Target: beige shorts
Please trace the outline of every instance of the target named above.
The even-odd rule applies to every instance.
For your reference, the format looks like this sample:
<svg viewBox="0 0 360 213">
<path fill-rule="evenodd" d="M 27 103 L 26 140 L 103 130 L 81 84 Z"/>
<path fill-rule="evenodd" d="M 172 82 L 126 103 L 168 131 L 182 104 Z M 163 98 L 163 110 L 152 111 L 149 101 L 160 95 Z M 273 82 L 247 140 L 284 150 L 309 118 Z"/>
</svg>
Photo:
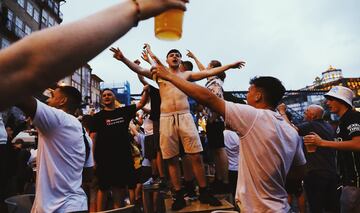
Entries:
<svg viewBox="0 0 360 213">
<path fill-rule="evenodd" d="M 184 148 L 185 153 L 198 153 L 203 151 L 202 145 L 200 140 L 199 135 L 192 116 L 188 111 L 184 112 L 177 112 L 171 113 L 161 114 L 160 119 L 160 146 L 163 158 L 164 159 L 169 159 L 178 155 L 179 155 L 179 139 L 182 143 Z"/>
</svg>

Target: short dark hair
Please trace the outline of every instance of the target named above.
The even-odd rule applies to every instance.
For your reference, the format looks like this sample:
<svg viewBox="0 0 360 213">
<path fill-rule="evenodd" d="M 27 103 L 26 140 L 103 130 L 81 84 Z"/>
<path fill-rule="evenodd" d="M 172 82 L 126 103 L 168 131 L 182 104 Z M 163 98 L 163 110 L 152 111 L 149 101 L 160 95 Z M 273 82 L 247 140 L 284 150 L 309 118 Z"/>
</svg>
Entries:
<svg viewBox="0 0 360 213">
<path fill-rule="evenodd" d="M 264 76 L 260 77 L 255 77 L 251 79 L 249 83 L 259 89 L 261 89 L 263 94 L 264 94 L 264 98 L 265 102 L 271 106 L 271 107 L 276 108 L 279 103 L 282 99 L 282 98 L 285 93 L 285 88 L 282 84 L 282 83 L 279 79 L 269 76 Z"/>
<path fill-rule="evenodd" d="M 67 99 L 67 104 L 66 108 L 73 112 L 80 108 L 82 101 L 82 96 L 80 92 L 75 87 L 69 86 L 58 86 L 57 88 L 59 89 L 60 93 L 64 95 Z"/>
<path fill-rule="evenodd" d="M 101 90 L 101 94 L 102 94 L 106 91 L 111 91 L 113 93 L 115 92 L 111 89 L 109 88 L 105 88 Z"/>
<path fill-rule="evenodd" d="M 192 71 L 193 70 L 193 66 L 192 62 L 188 61 L 182 61 L 182 65 L 185 69 L 187 71 Z"/>
<path fill-rule="evenodd" d="M 222 65 L 220 61 L 216 60 L 211 60 L 210 62 L 210 66 L 213 68 L 217 67 L 221 67 Z"/>
<path fill-rule="evenodd" d="M 179 57 L 182 57 L 182 55 L 179 50 L 175 49 L 172 49 L 167 53 L 166 58 L 167 58 L 169 54 L 173 53 L 177 53 L 181 56 Z"/>
</svg>

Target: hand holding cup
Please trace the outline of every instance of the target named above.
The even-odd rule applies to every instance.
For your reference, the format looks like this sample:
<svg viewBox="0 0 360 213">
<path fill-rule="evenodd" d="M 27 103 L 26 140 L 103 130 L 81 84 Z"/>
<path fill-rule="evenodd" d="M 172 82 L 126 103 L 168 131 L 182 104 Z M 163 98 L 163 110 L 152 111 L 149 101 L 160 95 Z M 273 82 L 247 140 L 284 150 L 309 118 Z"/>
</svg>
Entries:
<svg viewBox="0 0 360 213">
<path fill-rule="evenodd" d="M 304 143 L 308 153 L 312 153 L 316 151 L 317 147 L 320 146 L 321 140 L 320 136 L 313 132 L 310 133 L 310 134 L 303 137 Z"/>
</svg>

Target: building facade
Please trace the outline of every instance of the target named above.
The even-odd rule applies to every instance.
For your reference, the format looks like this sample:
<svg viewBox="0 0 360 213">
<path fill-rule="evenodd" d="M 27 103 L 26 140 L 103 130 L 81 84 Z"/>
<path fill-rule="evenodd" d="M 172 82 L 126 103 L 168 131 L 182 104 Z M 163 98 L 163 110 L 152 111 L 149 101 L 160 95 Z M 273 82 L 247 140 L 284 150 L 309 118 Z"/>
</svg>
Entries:
<svg viewBox="0 0 360 213">
<path fill-rule="evenodd" d="M 312 85 L 307 86 L 304 88 L 300 89 L 300 91 L 297 95 L 289 96 L 285 97 L 285 100 L 291 110 L 295 113 L 303 115 L 306 108 L 311 104 L 315 104 L 322 105 L 326 110 L 327 108 L 324 102 L 325 99 L 323 95 L 333 87 L 336 86 L 342 86 L 350 88 L 354 92 L 355 96 L 353 102 L 354 108 L 358 111 L 360 111 L 360 77 L 344 77 L 341 69 L 335 68 L 331 66 L 323 72 L 321 77 L 316 77 Z M 327 112 L 329 115 L 330 113 L 328 110 Z"/>
<path fill-rule="evenodd" d="M 94 74 L 91 74 L 91 102 L 92 106 L 96 109 L 99 109 L 100 107 L 100 100 L 101 92 L 100 85 L 103 80 L 101 78 Z"/>
<path fill-rule="evenodd" d="M 25 37 L 35 31 L 61 24 L 63 16 L 60 10 L 60 4 L 63 0 L 0 0 L 0 49 L 5 48 L 14 42 Z"/>
</svg>

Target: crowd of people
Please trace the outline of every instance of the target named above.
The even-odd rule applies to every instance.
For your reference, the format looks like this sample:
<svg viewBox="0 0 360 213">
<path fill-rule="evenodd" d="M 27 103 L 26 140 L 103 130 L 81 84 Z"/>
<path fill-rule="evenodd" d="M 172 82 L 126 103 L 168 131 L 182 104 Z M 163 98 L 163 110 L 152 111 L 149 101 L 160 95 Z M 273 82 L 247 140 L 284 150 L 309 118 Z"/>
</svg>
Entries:
<svg viewBox="0 0 360 213">
<path fill-rule="evenodd" d="M 240 61 L 225 65 L 217 60 L 211 60 L 206 68 L 190 50 L 186 55 L 197 64 L 199 71 L 194 71 L 191 61 L 184 61 L 181 52 L 175 49 L 170 50 L 165 58 L 166 66 L 154 53 L 149 44 L 145 44 L 141 58 L 151 65 L 150 69 L 142 67 L 140 61 L 128 59 L 119 48 L 111 48 L 114 58 L 128 66 L 130 70 L 138 74 L 144 88 L 140 101 L 128 106 L 117 106 L 115 95 L 111 89 L 104 89 L 101 94 L 102 109 L 94 115 L 84 115 L 80 121 L 75 115 L 81 104 L 81 93 L 72 86 L 56 86 L 46 104 L 31 96 L 49 86 L 101 52 L 142 20 L 152 17 L 166 10 L 175 8 L 185 10 L 186 0 L 128 0 L 79 21 L 34 33 L 5 49 L 0 51 L 0 110 L 15 105 L 29 117 L 37 130 L 38 138 L 36 157 L 36 171 L 35 198 L 31 212 L 92 212 L 125 206 L 125 197 L 141 211 L 142 195 L 142 184 L 158 184 L 162 189 L 171 188 L 173 195 L 172 211 L 182 210 L 187 204 L 184 198 L 197 199 L 202 203 L 217 207 L 223 204 L 214 194 L 229 193 L 235 198 L 234 205 L 242 212 L 291 212 L 290 198 L 294 193 L 299 202 L 299 211 L 305 211 L 302 199 L 304 190 L 311 212 L 360 212 L 359 170 L 360 166 L 360 113 L 353 110 L 352 100 L 354 95 L 350 89 L 342 86 L 333 87 L 325 96 L 328 109 L 341 118 L 335 127 L 330 125 L 323 119 L 324 109 L 319 105 L 310 105 L 304 113 L 305 123 L 294 125 L 281 101 L 285 93 L 285 88 L 279 79 L 269 76 L 262 76 L 251 79 L 245 103 L 235 103 L 224 100 L 223 86 L 226 70 L 242 68 L 246 62 Z M 0 137 L 1 189 L 5 188 L 7 182 L 4 170 L 9 159 L 7 151 L 10 131 L 6 132 L 6 124 L 0 115 Z M 204 144 L 214 162 L 215 178 L 210 184 L 207 178 L 203 158 Z M 197 110 L 206 118 L 205 135 L 200 134 L 191 104 L 195 102 L 205 108 Z M 207 78 L 207 84 L 203 87 L 193 82 Z M 32 153 L 23 152 L 18 159 L 29 159 Z M 23 185 L 19 184 L 14 194 L 24 192 Z M 1 190 L 1 203 L 8 194 Z M 21 172 L 14 172 L 16 178 L 22 177 Z M 20 143 L 15 143 L 15 148 L 21 151 Z M 337 189 L 341 184 L 342 191 L 340 196 Z M 155 204 L 153 212 L 160 211 Z M 5 211 L 2 202 L 0 211 Z M 156 81 L 157 87 L 149 82 Z"/>
</svg>

